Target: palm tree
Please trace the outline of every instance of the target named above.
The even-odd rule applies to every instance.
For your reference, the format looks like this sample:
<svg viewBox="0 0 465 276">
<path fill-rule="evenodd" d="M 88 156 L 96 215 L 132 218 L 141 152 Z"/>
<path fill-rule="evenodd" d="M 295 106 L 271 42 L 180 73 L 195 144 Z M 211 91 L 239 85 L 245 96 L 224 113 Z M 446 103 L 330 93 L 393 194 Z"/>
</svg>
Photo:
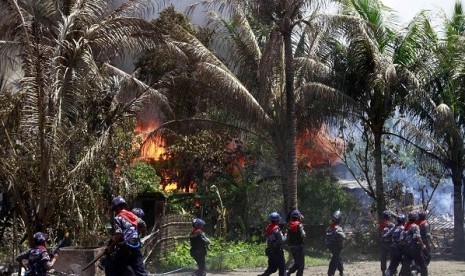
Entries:
<svg viewBox="0 0 465 276">
<path fill-rule="evenodd" d="M 89 1 L 10 1 L 2 0 L 0 12 L 2 20 L 0 29 L 9 31 L 1 33 L 0 55 L 5 56 L 18 65 L 13 68 L 23 76 L 17 79 L 16 84 L 0 92 L 16 96 L 2 118 L 1 134 L 2 142 L 0 163 L 1 181 L 3 189 L 11 194 L 17 204 L 17 211 L 24 222 L 30 239 L 35 231 L 45 231 L 52 219 L 59 220 L 56 216 L 58 210 L 67 214 L 68 220 L 75 220 L 78 225 L 98 227 L 100 210 L 86 206 L 95 206 L 103 196 L 92 192 L 102 190 L 101 183 L 93 184 L 96 180 L 90 173 L 114 173 L 121 150 L 131 148 L 133 125 L 130 120 L 141 110 L 147 100 L 158 104 L 169 118 L 171 111 L 164 96 L 131 76 L 109 64 L 113 58 L 152 47 L 161 41 L 153 25 L 144 20 L 132 17 L 138 12 L 144 12 L 143 1 L 130 1 L 113 10 L 106 1 L 101 0 Z M 109 186 L 107 192 L 117 192 L 119 188 Z M 103 161 L 102 166 L 96 164 L 97 160 Z"/>
<path fill-rule="evenodd" d="M 449 172 L 454 188 L 453 196 L 454 216 L 454 243 L 453 250 L 456 254 L 464 256 L 465 252 L 463 245 L 465 241 L 464 226 L 463 192 L 464 178 L 463 172 L 465 168 L 465 147 L 464 143 L 465 133 L 465 122 L 463 115 L 465 111 L 464 96 L 464 85 L 465 77 L 463 67 L 463 59 L 465 52 L 463 41 L 465 37 L 465 16 L 462 4 L 458 1 L 454 7 L 454 11 L 450 19 L 444 16 L 443 21 L 444 37 L 438 36 L 434 30 L 430 30 L 430 39 L 426 40 L 421 44 L 424 52 L 429 54 L 423 60 L 422 66 L 418 70 L 422 78 L 423 87 L 427 93 L 422 101 L 418 101 L 416 105 L 411 106 L 412 115 L 416 124 L 405 122 L 401 124 L 405 136 L 420 149 L 427 160 L 431 160 L 440 164 Z"/>
<path fill-rule="evenodd" d="M 334 35 L 341 34 L 334 39 L 327 39 L 328 49 L 322 52 L 324 60 L 331 65 L 332 82 L 324 85 L 314 83 L 307 85 L 310 90 L 307 94 L 316 105 L 325 107 L 331 119 L 338 118 L 345 120 L 352 118 L 356 119 L 355 124 L 361 126 L 361 137 L 365 145 L 365 151 L 360 155 L 359 164 L 367 185 L 360 185 L 376 202 L 376 208 L 379 219 L 386 206 L 385 191 L 383 173 L 383 137 L 389 133 L 388 123 L 416 91 L 417 81 L 411 70 L 416 64 L 415 55 L 412 55 L 412 37 L 418 34 L 418 23 L 414 21 L 406 33 L 400 33 L 392 18 L 392 12 L 379 1 L 353 0 L 352 1 L 340 1 L 342 13 L 328 18 L 327 23 Z M 368 162 L 372 157 L 373 163 Z"/>
<path fill-rule="evenodd" d="M 209 23 L 211 30 L 216 30 L 211 44 L 212 50 L 203 45 L 198 39 L 175 24 L 170 25 L 170 37 L 178 48 L 183 50 L 181 57 L 179 52 L 170 52 L 176 55 L 177 63 L 170 72 L 170 85 L 160 84 L 168 91 L 178 91 L 177 87 L 183 84 L 182 89 L 208 102 L 208 113 L 215 114 L 215 119 L 222 118 L 222 125 L 233 125 L 237 128 L 254 133 L 268 141 L 275 151 L 277 162 L 281 171 L 284 209 L 289 210 L 291 206 L 297 206 L 297 187 L 296 136 L 297 126 L 296 101 L 304 98 L 296 96 L 294 71 L 309 64 L 294 62 L 295 53 L 293 49 L 294 37 L 301 30 L 295 27 L 304 24 L 309 24 L 311 17 L 304 17 L 304 10 L 317 8 L 318 1 L 209 1 L 208 7 L 227 15 L 227 19 L 215 14 Z M 173 127 L 177 121 L 164 123 L 163 128 Z M 194 116 L 198 119 L 207 119 L 198 111 Z M 190 83 L 187 90 L 185 83 Z M 182 74 L 178 73 L 182 69 Z"/>
</svg>

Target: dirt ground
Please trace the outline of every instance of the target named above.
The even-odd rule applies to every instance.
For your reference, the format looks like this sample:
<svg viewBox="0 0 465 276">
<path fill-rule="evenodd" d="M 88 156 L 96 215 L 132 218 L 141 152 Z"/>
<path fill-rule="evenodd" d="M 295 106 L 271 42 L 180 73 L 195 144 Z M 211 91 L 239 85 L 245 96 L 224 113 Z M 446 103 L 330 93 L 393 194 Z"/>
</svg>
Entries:
<svg viewBox="0 0 465 276">
<path fill-rule="evenodd" d="M 465 261 L 443 260 L 432 260 L 429 266 L 429 276 L 465 276 Z M 347 262 L 344 265 L 344 276 L 368 276 L 381 275 L 379 262 L 365 261 L 354 262 L 353 263 Z M 223 272 L 213 272 L 207 271 L 207 275 L 225 275 L 248 276 L 254 276 L 262 273 L 265 270 L 254 269 L 252 270 L 238 270 Z M 306 267 L 304 271 L 304 275 L 319 276 L 327 276 L 327 266 L 314 266 L 312 267 Z M 184 273 L 166 274 L 164 275 L 188 276 L 193 272 L 182 272 Z M 272 275 L 278 275 L 277 273 Z"/>
</svg>

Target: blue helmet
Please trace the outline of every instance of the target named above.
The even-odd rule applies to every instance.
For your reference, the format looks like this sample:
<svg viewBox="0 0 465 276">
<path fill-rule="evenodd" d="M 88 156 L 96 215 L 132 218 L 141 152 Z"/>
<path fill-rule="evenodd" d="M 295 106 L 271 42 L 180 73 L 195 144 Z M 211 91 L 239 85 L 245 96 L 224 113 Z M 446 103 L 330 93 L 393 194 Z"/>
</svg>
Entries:
<svg viewBox="0 0 465 276">
<path fill-rule="evenodd" d="M 391 219 L 391 212 L 388 210 L 384 210 L 382 215 L 384 219 Z"/>
<path fill-rule="evenodd" d="M 397 222 L 400 223 L 404 223 L 406 220 L 406 216 L 403 214 L 398 214 L 396 217 Z"/>
<path fill-rule="evenodd" d="M 293 210 L 291 214 L 291 218 L 298 219 L 300 219 L 302 216 L 301 212 L 298 210 Z"/>
<path fill-rule="evenodd" d="M 418 220 L 418 212 L 416 211 L 412 211 L 408 213 L 408 217 L 409 221 L 413 221 Z"/>
<path fill-rule="evenodd" d="M 277 212 L 273 212 L 269 214 L 269 220 L 272 222 L 274 222 L 278 221 L 279 223 L 280 217 L 280 216 Z"/>
<path fill-rule="evenodd" d="M 195 228 L 203 228 L 205 224 L 205 221 L 201 219 L 197 218 L 195 218 L 192 222 L 192 226 Z"/>
<path fill-rule="evenodd" d="M 121 205 L 125 205 L 127 204 L 125 200 L 120 196 L 116 196 L 118 197 L 113 198 L 112 203 L 112 209 L 114 209 L 118 206 Z"/>
<path fill-rule="evenodd" d="M 33 236 L 33 242 L 36 244 L 43 244 L 47 241 L 47 237 L 44 233 L 40 232 L 36 232 Z"/>
<path fill-rule="evenodd" d="M 427 212 L 423 210 L 422 210 L 418 212 L 418 219 L 421 220 L 425 220 L 427 216 Z"/>
<path fill-rule="evenodd" d="M 134 208 L 130 211 L 140 218 L 143 218 L 145 215 L 144 211 L 140 208 Z"/>
<path fill-rule="evenodd" d="M 335 211 L 332 215 L 331 220 L 335 223 L 339 223 L 341 221 L 342 215 L 341 211 L 339 210 Z"/>
</svg>

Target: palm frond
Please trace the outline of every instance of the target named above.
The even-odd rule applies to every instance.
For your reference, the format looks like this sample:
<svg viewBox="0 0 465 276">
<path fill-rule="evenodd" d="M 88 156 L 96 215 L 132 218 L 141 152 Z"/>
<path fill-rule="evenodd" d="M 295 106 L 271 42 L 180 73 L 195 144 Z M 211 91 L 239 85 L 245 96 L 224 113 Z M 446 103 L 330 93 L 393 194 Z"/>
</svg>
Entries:
<svg viewBox="0 0 465 276">
<path fill-rule="evenodd" d="M 207 27 L 212 30 L 214 30 L 214 37 L 210 46 L 211 49 L 222 56 L 229 69 L 236 74 L 239 79 L 244 82 L 247 87 L 250 87 L 254 84 L 246 84 L 245 82 L 251 79 L 249 74 L 256 74 L 259 62 L 262 54 L 258 44 L 257 39 L 245 15 L 239 11 L 226 20 L 216 13 L 210 12 L 209 20 L 207 22 Z"/>
<path fill-rule="evenodd" d="M 252 121 L 263 120 L 268 124 L 270 123 L 270 119 L 268 115 L 253 96 L 251 94 L 232 74 L 213 64 L 205 63 L 199 63 L 193 75 L 195 80 L 203 85 L 207 89 L 204 93 L 214 94 L 215 96 L 210 95 L 208 98 L 214 101 L 218 101 L 216 106 L 231 106 L 233 110 L 230 111 L 243 118 L 248 118 Z"/>
<path fill-rule="evenodd" d="M 298 91 L 300 100 L 298 103 L 299 113 L 303 114 L 305 118 L 312 118 L 318 121 L 324 120 L 324 118 L 329 118 L 332 116 L 346 118 L 354 117 L 355 111 L 358 105 L 354 99 L 341 91 L 320 83 L 314 82 L 308 82 Z"/>
<path fill-rule="evenodd" d="M 324 80 L 326 80 L 332 75 L 333 71 L 331 67 L 324 63 L 318 60 L 305 57 L 295 58 L 294 61 L 295 62 L 294 66 L 296 79 L 299 83 L 296 87 L 299 87 L 303 85 L 308 82 L 317 82 L 328 83 Z"/>
<path fill-rule="evenodd" d="M 219 60 L 217 56 L 213 53 L 194 36 L 178 25 L 174 24 L 171 24 L 170 27 L 172 29 L 171 40 L 172 44 L 182 51 L 186 55 L 187 59 L 193 63 L 201 61 L 202 62 L 207 62 L 221 67 L 227 71 L 227 67 Z"/>
<path fill-rule="evenodd" d="M 94 161 L 100 158 L 99 153 L 103 150 L 110 140 L 111 134 L 111 128 L 108 128 L 98 139 L 86 152 L 76 165 L 67 174 L 65 178 L 69 181 L 75 178 L 79 178 L 80 173 L 81 173 L 94 163 Z"/>
<path fill-rule="evenodd" d="M 114 57 L 117 55 L 123 56 L 128 53 L 139 53 L 147 49 L 153 48 L 158 44 L 163 42 L 163 38 L 156 33 L 154 26 L 150 23 L 142 19 L 132 18 L 110 18 L 92 26 L 85 31 L 84 37 L 88 42 L 91 47 L 102 59 Z"/>
<path fill-rule="evenodd" d="M 126 17 L 147 18 L 154 13 L 156 9 L 155 4 L 159 1 L 143 0 L 130 0 L 122 3 L 121 6 L 116 9 L 111 13 L 110 17 Z"/>
<path fill-rule="evenodd" d="M 155 105 L 155 108 L 159 108 L 165 118 L 171 118 L 174 116 L 169 103 L 165 95 L 154 89 L 148 86 L 144 83 L 130 75 L 119 69 L 107 63 L 103 65 L 103 70 L 115 75 L 122 77 L 124 81 L 119 93 L 118 97 L 120 101 L 126 104 L 126 108 L 133 111 L 137 111 L 142 105 L 146 105 L 150 102 L 150 105 Z M 137 107 L 139 108 L 132 108 Z"/>
</svg>

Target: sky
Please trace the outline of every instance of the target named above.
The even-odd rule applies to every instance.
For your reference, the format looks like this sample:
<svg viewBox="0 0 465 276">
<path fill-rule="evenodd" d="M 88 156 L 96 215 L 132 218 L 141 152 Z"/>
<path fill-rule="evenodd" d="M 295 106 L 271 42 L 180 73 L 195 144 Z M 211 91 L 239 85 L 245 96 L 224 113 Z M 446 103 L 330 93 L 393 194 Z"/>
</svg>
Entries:
<svg viewBox="0 0 465 276">
<path fill-rule="evenodd" d="M 404 24 L 411 20 L 420 10 L 424 9 L 429 10 L 435 14 L 441 12 L 442 8 L 449 17 L 452 13 L 454 4 L 455 4 L 456 0 L 381 0 L 385 5 L 393 9 L 398 14 L 400 22 Z M 461 1 L 465 4 L 464 0 Z"/>
</svg>

